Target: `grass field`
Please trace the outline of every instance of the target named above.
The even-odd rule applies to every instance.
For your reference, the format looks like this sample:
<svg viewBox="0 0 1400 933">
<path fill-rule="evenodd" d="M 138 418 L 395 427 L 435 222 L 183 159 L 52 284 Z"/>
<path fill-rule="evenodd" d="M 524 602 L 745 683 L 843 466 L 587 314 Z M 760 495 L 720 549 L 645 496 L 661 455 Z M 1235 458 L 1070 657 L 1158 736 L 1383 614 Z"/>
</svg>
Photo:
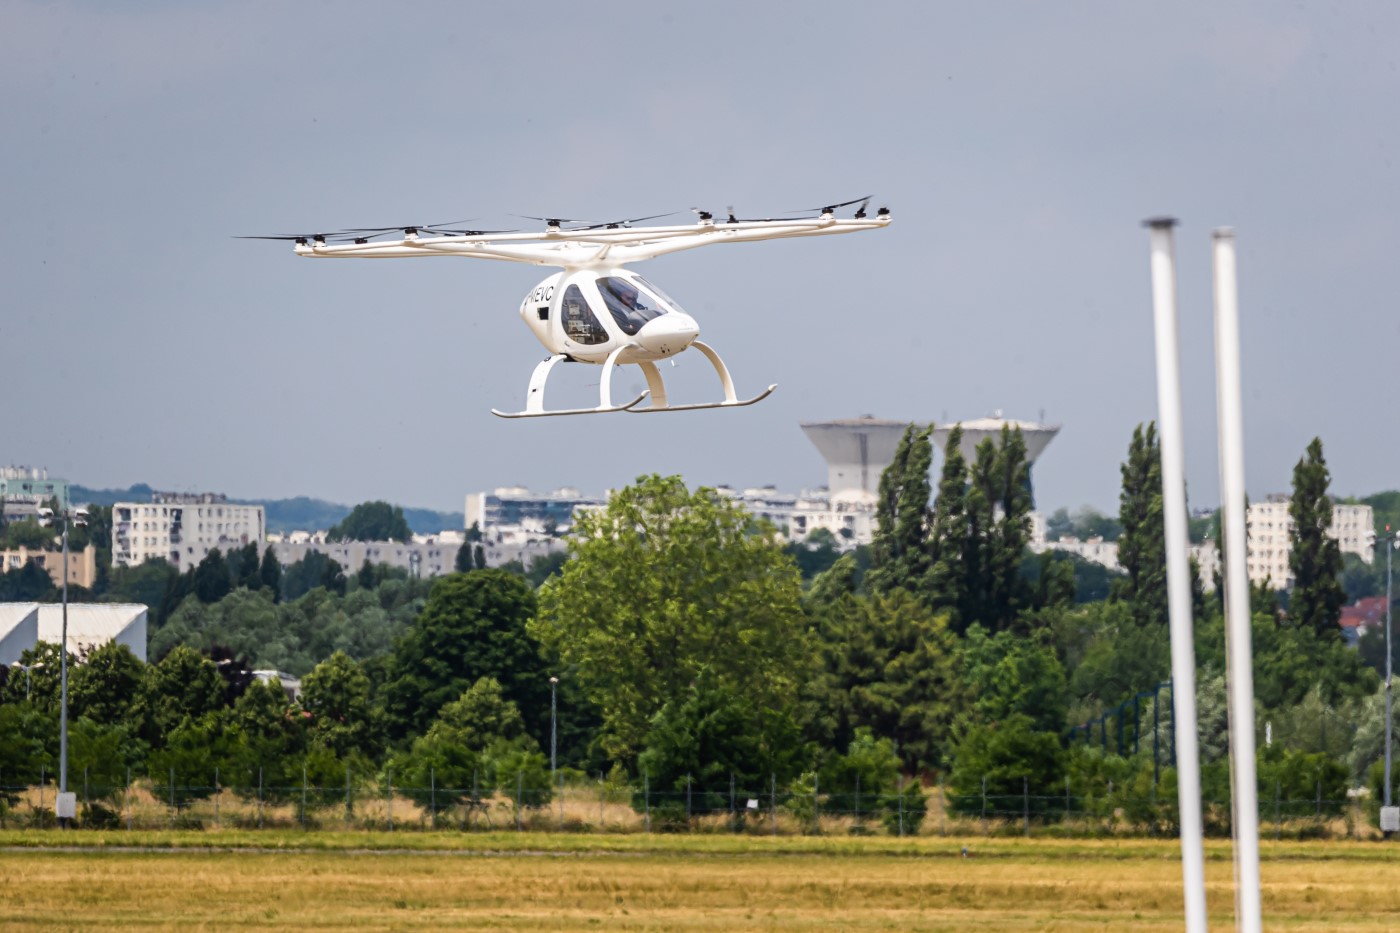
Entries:
<svg viewBox="0 0 1400 933">
<path fill-rule="evenodd" d="M 809 837 L 690 837 L 411 833 L 26 833 L 0 833 L 0 929 L 183 929 L 760 930 L 1180 930 L 1182 913 L 1181 872 L 1175 845 L 1150 840 L 976 840 L 965 859 L 958 840 Z M 1271 930 L 1400 930 L 1400 847 L 1356 842 L 1263 843 L 1265 926 Z M 1232 928 L 1232 871 L 1228 844 L 1207 843 L 1207 882 L 1213 928 Z"/>
</svg>

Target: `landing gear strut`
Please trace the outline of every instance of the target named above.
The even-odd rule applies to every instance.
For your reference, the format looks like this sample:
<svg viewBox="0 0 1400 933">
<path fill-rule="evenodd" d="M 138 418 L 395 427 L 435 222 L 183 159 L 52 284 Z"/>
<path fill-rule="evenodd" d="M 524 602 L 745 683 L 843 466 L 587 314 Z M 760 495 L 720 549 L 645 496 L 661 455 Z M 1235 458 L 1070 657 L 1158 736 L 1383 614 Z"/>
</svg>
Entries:
<svg viewBox="0 0 1400 933">
<path fill-rule="evenodd" d="M 776 383 L 752 398 L 741 400 L 737 398 L 732 378 L 726 366 L 715 350 L 697 339 L 690 346 L 700 351 L 712 364 L 721 383 L 724 399 L 718 402 L 670 405 L 661 372 L 654 362 L 646 361 L 637 363 L 646 378 L 648 389 L 624 404 L 614 405 L 611 399 L 611 379 L 620 353 L 633 345 L 616 348 L 603 364 L 603 371 L 600 383 L 600 398 L 598 407 L 555 410 L 545 410 L 544 405 L 544 390 L 549 374 L 555 365 L 568 357 L 556 354 L 538 364 L 530 380 L 525 410 L 511 413 L 492 409 L 492 413 L 502 418 L 518 418 L 607 413 L 625 411 L 636 413 L 653 413 L 753 405 L 768 397 L 776 388 Z M 651 404 L 646 407 L 638 407 L 650 394 Z"/>
</svg>

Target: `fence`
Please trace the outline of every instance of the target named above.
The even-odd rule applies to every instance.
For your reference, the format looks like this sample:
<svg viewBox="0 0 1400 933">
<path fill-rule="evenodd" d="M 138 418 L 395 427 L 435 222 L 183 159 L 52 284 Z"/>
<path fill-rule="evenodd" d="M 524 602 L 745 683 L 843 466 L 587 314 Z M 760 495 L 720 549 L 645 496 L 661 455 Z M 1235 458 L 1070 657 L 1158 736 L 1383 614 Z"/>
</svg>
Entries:
<svg viewBox="0 0 1400 933">
<path fill-rule="evenodd" d="M 812 779 L 781 787 L 771 776 L 764 786 L 748 786 L 731 777 L 727 785 L 703 787 L 687 779 L 679 789 L 657 789 L 645 775 L 640 782 L 622 782 L 562 771 L 548 789 L 530 788 L 525 774 L 501 775 L 491 787 L 474 775 L 470 786 L 440 785 L 431 770 L 427 786 L 397 786 L 391 771 L 366 781 L 347 773 L 344 785 L 269 784 L 260 772 L 236 784 L 183 784 L 173 771 L 103 784 L 77 773 L 69 785 L 79 801 L 77 828 L 142 830 L 215 828 L 392 831 L 556 831 L 594 833 L 884 834 L 893 836 L 1058 835 L 1063 836 L 1176 835 L 1176 796 L 1115 787 L 1113 782 L 1087 788 L 1067 782 L 1050 792 L 1021 777 L 1019 793 L 988 791 L 1008 781 L 982 779 L 980 792 L 956 794 L 939 784 L 926 787 L 910 782 L 872 792 L 853 787 L 830 793 Z M 1279 838 L 1328 838 L 1374 834 L 1360 798 L 1324 799 L 1321 782 L 1309 799 L 1283 799 L 1278 787 L 1259 789 L 1261 835 Z M 43 773 L 37 782 L 7 783 L 0 774 L 0 830 L 54 827 L 55 780 Z M 1208 834 L 1229 834 L 1230 800 L 1203 800 Z"/>
</svg>

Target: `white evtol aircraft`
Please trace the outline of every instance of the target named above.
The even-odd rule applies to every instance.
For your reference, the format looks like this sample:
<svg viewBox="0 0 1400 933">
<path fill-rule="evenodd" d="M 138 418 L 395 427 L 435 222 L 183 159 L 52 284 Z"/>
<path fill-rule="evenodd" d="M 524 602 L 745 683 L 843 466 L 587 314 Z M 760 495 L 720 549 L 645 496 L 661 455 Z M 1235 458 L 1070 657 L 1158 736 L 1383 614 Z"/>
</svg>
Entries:
<svg viewBox="0 0 1400 933">
<path fill-rule="evenodd" d="M 543 217 L 547 229 L 540 233 L 454 229 L 447 225 L 355 229 L 333 234 L 290 235 L 252 238 L 291 240 L 297 255 L 322 258 L 391 258 L 449 256 L 498 260 L 563 268 L 533 287 L 520 304 L 519 315 L 551 355 L 537 366 L 530 380 L 525 410 L 508 413 L 492 409 L 494 415 L 511 418 L 619 412 L 659 412 L 752 405 L 770 395 L 776 384 L 750 399 L 738 399 L 729 371 L 714 349 L 699 340 L 699 324 L 662 290 L 625 267 L 632 263 L 705 245 L 856 232 L 884 227 L 892 220 L 888 208 L 880 208 L 873 219 L 866 214 L 869 197 L 815 209 L 815 216 L 788 219 L 739 220 L 731 210 L 725 222 L 716 223 L 711 213 L 697 210 L 698 224 L 634 227 L 630 224 L 653 217 L 602 224 Z M 698 350 L 711 362 L 720 380 L 725 398 L 719 402 L 670 405 L 657 363 L 691 348 Z M 599 405 L 592 408 L 549 410 L 544 407 L 544 388 L 552 368 L 561 361 L 602 364 Z M 622 404 L 612 403 L 611 375 L 618 364 L 635 364 L 643 371 L 649 389 Z M 837 219 L 836 209 L 859 203 L 853 218 Z M 639 407 L 650 394 L 650 406 Z"/>
</svg>

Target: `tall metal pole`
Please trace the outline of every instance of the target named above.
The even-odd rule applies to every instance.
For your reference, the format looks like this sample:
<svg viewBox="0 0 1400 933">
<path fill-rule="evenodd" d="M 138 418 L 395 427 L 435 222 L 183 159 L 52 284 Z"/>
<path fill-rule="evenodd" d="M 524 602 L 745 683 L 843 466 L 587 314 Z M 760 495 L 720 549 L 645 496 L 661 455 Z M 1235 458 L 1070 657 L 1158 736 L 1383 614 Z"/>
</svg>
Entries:
<svg viewBox="0 0 1400 933">
<path fill-rule="evenodd" d="M 1224 542 L 1227 676 L 1235 860 L 1237 929 L 1255 933 L 1261 930 L 1259 853 L 1250 594 L 1247 572 L 1247 534 L 1237 274 L 1233 232 L 1225 228 L 1214 231 L 1214 265 L 1216 362 L 1222 520 Z"/>
<path fill-rule="evenodd" d="M 1384 783 L 1383 798 L 1384 806 L 1388 807 L 1392 806 L 1392 651 L 1391 631 L 1392 603 L 1392 553 L 1396 546 L 1396 536 L 1387 524 L 1386 529 L 1387 577 L 1386 604 L 1385 650 L 1386 654 L 1385 701 Z"/>
<path fill-rule="evenodd" d="M 60 642 L 61 674 L 60 741 L 60 778 L 59 791 L 64 794 L 67 790 L 68 758 L 68 675 L 67 652 L 68 610 L 68 547 L 69 515 L 66 508 L 63 513 L 62 547 L 63 557 L 62 606 L 62 633 Z"/>
<path fill-rule="evenodd" d="M 556 718 L 557 708 L 556 695 L 558 678 L 551 675 L 550 679 L 551 691 L 551 722 L 550 745 L 551 779 L 551 787 L 556 782 L 557 763 L 557 722 Z"/>
<path fill-rule="evenodd" d="M 1173 683 L 1174 724 L 1181 724 L 1176 731 L 1180 825 L 1186 929 L 1189 933 L 1207 933 L 1198 735 L 1194 645 L 1184 471 L 1184 440 L 1174 255 L 1172 229 L 1177 221 L 1163 217 L 1145 222 L 1150 230 L 1152 283 L 1167 574 Z"/>
</svg>

